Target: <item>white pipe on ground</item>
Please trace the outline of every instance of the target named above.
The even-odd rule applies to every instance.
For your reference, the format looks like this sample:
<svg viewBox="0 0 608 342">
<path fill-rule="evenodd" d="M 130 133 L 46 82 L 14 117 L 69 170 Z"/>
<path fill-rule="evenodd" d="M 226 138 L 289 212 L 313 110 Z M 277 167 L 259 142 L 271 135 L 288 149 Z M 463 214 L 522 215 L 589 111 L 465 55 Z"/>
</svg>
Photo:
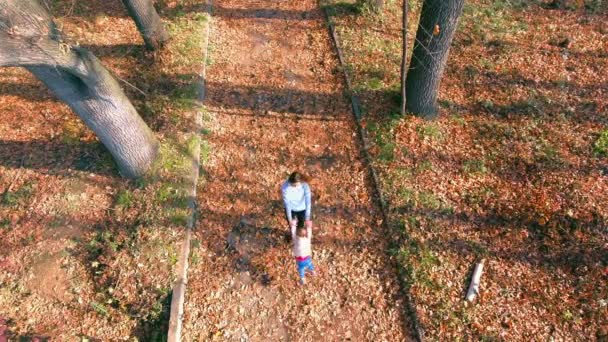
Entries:
<svg viewBox="0 0 608 342">
<path fill-rule="evenodd" d="M 476 266 L 474 271 L 470 285 L 466 296 L 466 300 L 470 302 L 474 300 L 477 295 L 479 294 L 479 290 L 480 280 L 484 265 L 486 259 L 482 259 Z"/>
</svg>

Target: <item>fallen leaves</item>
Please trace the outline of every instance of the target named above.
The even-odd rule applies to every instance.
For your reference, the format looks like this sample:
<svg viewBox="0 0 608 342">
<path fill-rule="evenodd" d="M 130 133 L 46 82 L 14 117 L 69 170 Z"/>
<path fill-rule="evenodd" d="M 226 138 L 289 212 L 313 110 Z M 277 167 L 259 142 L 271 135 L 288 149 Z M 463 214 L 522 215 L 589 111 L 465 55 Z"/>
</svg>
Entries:
<svg viewBox="0 0 608 342">
<path fill-rule="evenodd" d="M 429 124 L 415 117 L 389 118 L 394 109 L 390 99 L 381 94 L 398 88 L 400 39 L 386 32 L 397 32 L 402 22 L 398 4 L 386 9 L 381 22 L 366 16 L 334 17 L 361 101 L 367 114 L 364 125 L 376 141 L 393 136 L 389 146 L 395 152 L 392 160 L 377 162 L 393 224 L 407 232 L 408 241 L 396 257 L 407 271 L 418 317 L 430 338 L 450 340 L 463 337 L 477 339 L 483 336 L 508 340 L 526 339 L 530 336 L 568 340 L 590 338 L 606 321 L 608 311 L 597 302 L 608 296 L 608 288 L 595 286 L 606 280 L 605 262 L 596 262 L 605 251 L 608 214 L 606 209 L 608 183 L 603 171 L 607 167 L 597 152 L 606 112 L 605 89 L 597 88 L 597 71 L 605 72 L 605 38 L 598 29 L 606 19 L 604 13 L 586 22 L 589 12 L 559 11 L 560 26 L 548 19 L 538 5 L 528 5 L 522 11 L 474 0 L 463 16 L 439 95 L 445 99 L 440 108 L 445 117 Z M 462 283 L 468 283 L 471 271 L 463 266 L 486 254 L 496 258 L 488 268 L 487 287 L 479 302 L 462 310 Z M 371 76 L 370 68 L 377 72 L 379 80 L 387 86 L 376 92 L 365 88 Z M 371 42 L 387 42 L 383 55 L 373 51 Z M 371 150 L 376 157 L 382 152 L 381 145 Z M 441 268 L 435 265 L 436 254 L 441 254 Z M 562 87 L 546 86 L 559 79 Z M 436 25 L 432 35 L 441 34 L 441 27 Z"/>
<path fill-rule="evenodd" d="M 322 16 L 293 25 L 288 21 L 274 21 L 268 26 L 269 19 L 247 19 L 231 20 L 221 12 L 215 22 L 218 34 L 213 38 L 224 48 L 215 55 L 220 63 L 209 68 L 207 76 L 209 84 L 218 83 L 230 74 L 230 81 L 244 89 L 272 89 L 272 96 L 262 97 L 253 106 L 241 105 L 256 93 L 235 91 L 239 96 L 227 96 L 223 89 L 210 89 L 208 108 L 223 129 L 209 137 L 215 149 L 208 171 L 211 176 L 201 194 L 202 219 L 197 233 L 201 242 L 216 254 L 202 262 L 200 268 L 191 268 L 190 289 L 186 311 L 191 313 L 184 326 L 184 338 L 211 337 L 220 326 L 223 338 L 239 339 L 302 340 L 315 335 L 328 340 L 340 339 L 347 334 L 356 341 L 372 335 L 379 340 L 402 340 L 401 312 L 390 298 L 397 297 L 397 281 L 386 281 L 394 274 L 389 260 L 385 257 L 386 241 L 372 204 L 364 168 L 361 164 L 349 104 L 341 95 L 342 81 L 333 71 L 336 64 Z M 310 175 L 313 195 L 313 262 L 318 273 L 315 277 L 307 276 L 307 286 L 299 287 L 291 246 L 285 239 L 286 227 L 278 189 L 289 173 L 296 169 Z M 279 11 L 319 11 L 314 1 L 271 3 Z M 239 6 L 254 11 L 249 3 L 242 1 Z M 262 36 L 265 53 L 257 51 Z M 308 75 L 311 69 L 313 77 L 286 77 L 292 75 Z M 238 116 L 231 113 L 230 107 L 238 107 Z M 225 206 L 219 205 L 225 197 L 231 202 Z M 319 101 L 317 93 L 329 99 Z M 261 108 L 268 110 L 264 115 L 258 114 Z M 243 217 L 238 206 L 246 209 Z M 281 43 L 289 36 L 289 44 Z"/>
</svg>

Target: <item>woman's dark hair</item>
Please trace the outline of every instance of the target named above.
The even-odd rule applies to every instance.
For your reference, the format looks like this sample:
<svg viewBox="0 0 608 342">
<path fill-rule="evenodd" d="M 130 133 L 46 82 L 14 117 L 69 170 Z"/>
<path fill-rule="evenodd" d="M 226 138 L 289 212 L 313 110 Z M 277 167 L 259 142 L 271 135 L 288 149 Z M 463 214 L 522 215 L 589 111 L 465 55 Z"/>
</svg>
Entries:
<svg viewBox="0 0 608 342">
<path fill-rule="evenodd" d="M 288 179 L 288 181 L 290 184 L 294 184 L 300 182 L 307 182 L 309 181 L 308 177 L 296 171 L 291 173 Z"/>
</svg>

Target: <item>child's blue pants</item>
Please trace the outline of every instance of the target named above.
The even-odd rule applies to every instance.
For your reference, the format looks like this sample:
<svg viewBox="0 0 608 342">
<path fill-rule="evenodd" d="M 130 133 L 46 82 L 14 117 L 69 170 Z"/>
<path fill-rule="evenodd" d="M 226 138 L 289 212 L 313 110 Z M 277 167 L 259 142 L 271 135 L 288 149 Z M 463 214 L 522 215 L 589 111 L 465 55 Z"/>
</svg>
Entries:
<svg viewBox="0 0 608 342">
<path fill-rule="evenodd" d="M 306 270 L 313 271 L 314 271 L 314 266 L 312 262 L 312 259 L 309 255 L 306 259 L 299 261 L 301 260 L 296 260 L 298 271 L 300 278 L 304 278 Z"/>
</svg>

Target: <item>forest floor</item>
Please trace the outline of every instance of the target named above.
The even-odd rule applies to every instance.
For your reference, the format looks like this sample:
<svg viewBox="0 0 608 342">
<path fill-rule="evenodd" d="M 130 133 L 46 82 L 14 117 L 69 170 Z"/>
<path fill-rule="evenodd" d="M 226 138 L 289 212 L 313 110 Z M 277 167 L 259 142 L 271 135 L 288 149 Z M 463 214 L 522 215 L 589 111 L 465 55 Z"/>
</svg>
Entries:
<svg viewBox="0 0 608 342">
<path fill-rule="evenodd" d="M 565 9 L 551 9 L 547 1 L 467 0 L 439 93 L 441 118 L 430 122 L 399 114 L 399 76 L 401 56 L 401 1 L 386 1 L 385 11 L 377 16 L 354 1 L 323 1 L 337 28 L 355 90 L 364 107 L 364 123 L 374 142 L 375 167 L 380 173 L 384 198 L 390 209 L 391 228 L 403 234 L 403 246 L 392 251 L 399 261 L 416 306 L 416 314 L 428 340 L 608 340 L 608 157 L 608 25 L 608 6 L 602 1 L 566 1 Z M 487 260 L 481 282 L 481 295 L 472 305 L 463 301 L 475 262 L 483 258 Z M 410 51 L 413 44 L 421 2 L 411 4 L 408 32 Z"/>
<path fill-rule="evenodd" d="M 200 214 L 193 251 L 185 307 L 183 338 L 188 341 L 205 340 L 341 341 L 346 340 L 398 341 L 411 339 L 394 265 L 387 254 L 387 239 L 372 199 L 365 166 L 360 161 L 360 151 L 351 109 L 344 90 L 344 81 L 328 32 L 325 19 L 315 0 L 291 1 L 265 1 L 222 0 L 214 2 L 211 41 L 211 65 L 207 68 L 205 106 L 212 120 L 207 127 L 210 155 L 203 174 L 206 179 L 198 191 Z M 313 194 L 313 260 L 318 274 L 303 287 L 299 286 L 291 245 L 286 239 L 287 228 L 279 188 L 294 169 L 310 175 Z"/>
<path fill-rule="evenodd" d="M 429 340 L 608 340 L 608 82 L 608 12 L 605 3 L 596 0 L 568 1 L 565 9 L 550 9 L 544 1 L 468 0 L 456 35 L 440 94 L 441 119 L 430 122 L 399 114 L 400 1 L 387 1 L 384 13 L 375 16 L 357 1 L 322 0 L 339 34 L 353 84 L 364 110 L 364 125 L 373 139 L 374 167 L 379 171 L 384 201 L 389 205 L 391 232 L 385 232 L 373 200 L 341 74 L 318 1 L 216 0 L 209 58 L 201 50 L 204 29 L 209 23 L 204 4 L 195 0 L 163 1 L 160 10 L 174 39 L 162 53 L 145 53 L 139 34 L 119 1 L 52 1 L 52 12 L 71 42 L 89 48 L 123 83 L 128 96 L 162 142 L 162 155 L 151 176 L 136 182 L 121 179 L 105 149 L 73 113 L 23 69 L 0 68 L 0 334 L 0 339 L 47 338 L 54 340 L 162 340 L 166 333 L 167 311 L 183 228 L 189 215 L 182 181 L 192 145 L 201 143 L 203 165 L 198 192 L 200 215 L 192 246 L 183 333 L 184 340 L 410 340 L 412 331 L 393 263 L 398 261 L 402 279 L 414 299 L 416 315 Z M 313 260 L 320 274 L 299 288 L 278 188 L 293 169 L 310 175 L 314 198 Z M 192 118 L 199 109 L 200 63 L 207 63 L 205 129 L 192 135 Z M 480 297 L 470 305 L 463 300 L 475 261 L 486 258 Z M 413 1 L 410 22 L 410 47 L 421 2 Z M 387 235 L 402 234 L 403 245 L 389 250 Z"/>
<path fill-rule="evenodd" d="M 184 225 L 190 214 L 183 179 L 191 164 L 190 149 L 200 138 L 192 131 L 194 114 L 201 109 L 199 101 L 201 83 L 200 72 L 205 61 L 202 48 L 208 21 L 205 5 L 199 1 L 172 2 L 160 9 L 173 39 L 161 53 L 146 53 L 134 24 L 119 1 L 66 1 L 53 1 L 51 11 L 70 42 L 91 50 L 121 82 L 128 96 L 161 142 L 161 157 L 149 176 L 137 181 L 129 181 L 120 177 L 109 155 L 93 134 L 67 106 L 60 102 L 39 82 L 22 68 L 0 68 L 0 259 L 0 337 L 17 340 L 37 337 L 60 341 L 89 340 L 125 340 L 136 337 L 141 340 L 158 340 L 166 337 L 170 293 Z"/>
</svg>

